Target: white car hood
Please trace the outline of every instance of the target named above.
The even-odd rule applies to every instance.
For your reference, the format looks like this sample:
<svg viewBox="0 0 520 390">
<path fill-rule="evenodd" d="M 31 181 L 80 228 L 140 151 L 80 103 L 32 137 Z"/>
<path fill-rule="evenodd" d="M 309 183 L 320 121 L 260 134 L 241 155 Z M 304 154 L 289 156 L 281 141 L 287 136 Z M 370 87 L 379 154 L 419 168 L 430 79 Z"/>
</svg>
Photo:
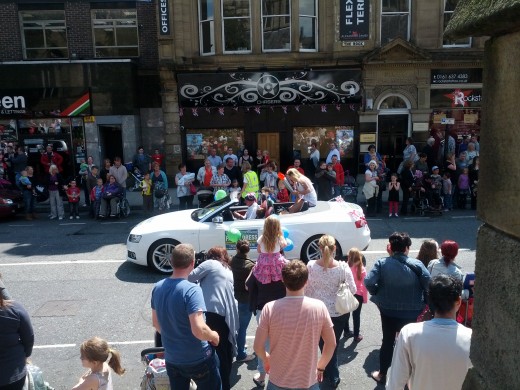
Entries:
<svg viewBox="0 0 520 390">
<path fill-rule="evenodd" d="M 131 234 L 148 234 L 160 231 L 168 230 L 171 231 L 179 230 L 180 231 L 192 229 L 198 229 L 200 226 L 199 222 L 196 222 L 191 219 L 191 213 L 195 210 L 191 209 L 192 210 L 185 210 L 166 213 L 152 217 L 141 222 L 132 229 Z"/>
</svg>

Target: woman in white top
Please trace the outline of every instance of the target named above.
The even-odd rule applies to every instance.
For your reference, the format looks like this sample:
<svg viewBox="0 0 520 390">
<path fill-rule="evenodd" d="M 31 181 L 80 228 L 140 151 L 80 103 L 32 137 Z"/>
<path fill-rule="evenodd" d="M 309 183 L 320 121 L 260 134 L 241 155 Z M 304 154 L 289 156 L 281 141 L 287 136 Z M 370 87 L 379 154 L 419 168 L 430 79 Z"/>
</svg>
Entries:
<svg viewBox="0 0 520 390">
<path fill-rule="evenodd" d="M 320 259 L 310 261 L 307 266 L 309 270 L 309 279 L 305 291 L 305 295 L 322 301 L 326 306 L 333 322 L 336 341 L 336 348 L 332 357 L 325 369 L 324 378 L 336 389 L 340 382 L 337 355 L 337 346 L 343 330 L 348 320 L 348 315 L 336 312 L 335 306 L 336 294 L 340 284 L 345 281 L 353 295 L 357 292 L 356 284 L 350 268 L 345 264 L 334 259 L 336 247 L 334 237 L 327 235 L 323 235 L 319 241 L 319 246 L 322 257 Z M 323 341 L 320 339 L 320 349 L 323 349 Z"/>
<path fill-rule="evenodd" d="M 440 248 L 441 250 L 442 258 L 433 260 L 429 263 L 427 268 L 430 273 L 432 278 L 436 276 L 441 274 L 445 274 L 453 276 L 462 281 L 464 277 L 464 275 L 459 266 L 455 263 L 455 259 L 458 253 L 459 246 L 455 241 L 447 240 L 442 243 Z"/>
<path fill-rule="evenodd" d="M 106 341 L 98 337 L 95 337 L 83 342 L 80 347 L 80 357 L 82 365 L 89 370 L 82 376 L 77 384 L 73 388 L 73 390 L 112 390 L 111 369 L 119 375 L 123 375 L 126 370 L 121 365 L 121 360 L 119 352 L 109 347 Z"/>
<path fill-rule="evenodd" d="M 310 207 L 315 207 L 317 203 L 317 194 L 311 181 L 311 180 L 304 175 L 299 172 L 296 168 L 292 168 L 287 171 L 286 176 L 293 188 L 291 194 L 296 196 L 296 202 L 289 208 L 289 212 L 293 213 L 301 211 L 306 211 Z"/>
</svg>

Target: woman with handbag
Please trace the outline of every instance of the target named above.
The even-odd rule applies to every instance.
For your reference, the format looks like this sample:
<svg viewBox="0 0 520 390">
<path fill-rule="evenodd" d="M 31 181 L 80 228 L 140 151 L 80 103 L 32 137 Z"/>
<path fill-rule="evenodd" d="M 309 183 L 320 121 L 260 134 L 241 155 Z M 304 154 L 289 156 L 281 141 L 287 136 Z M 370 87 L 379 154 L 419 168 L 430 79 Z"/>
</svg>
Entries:
<svg viewBox="0 0 520 390">
<path fill-rule="evenodd" d="M 333 388 L 338 388 L 340 381 L 337 354 L 337 346 L 342 333 L 348 320 L 348 315 L 346 311 L 337 312 L 339 308 L 336 302 L 340 287 L 348 286 L 348 291 L 342 291 L 342 294 L 348 295 L 357 302 L 353 296 L 357 291 L 353 275 L 349 267 L 343 262 L 339 262 L 333 258 L 336 248 L 334 236 L 324 235 L 319 239 L 319 248 L 322 255 L 320 259 L 309 261 L 307 266 L 309 271 L 309 279 L 305 291 L 305 295 L 322 301 L 326 305 L 332 320 L 336 341 L 336 348 L 333 355 L 324 372 L 324 380 L 327 380 Z M 323 340 L 320 340 L 320 349 L 323 349 Z"/>
<path fill-rule="evenodd" d="M 377 305 L 380 313 L 383 337 L 379 355 L 380 369 L 371 373 L 371 377 L 378 383 L 384 384 L 388 370 L 391 364 L 396 333 L 400 331 L 402 327 L 410 323 L 415 322 L 425 305 L 424 297 L 430 281 L 430 274 L 421 261 L 408 256 L 411 245 L 411 239 L 407 233 L 399 232 L 394 232 L 389 238 L 387 249 L 390 256 L 377 260 L 364 281 L 366 287 L 371 296 L 370 300 Z"/>
</svg>

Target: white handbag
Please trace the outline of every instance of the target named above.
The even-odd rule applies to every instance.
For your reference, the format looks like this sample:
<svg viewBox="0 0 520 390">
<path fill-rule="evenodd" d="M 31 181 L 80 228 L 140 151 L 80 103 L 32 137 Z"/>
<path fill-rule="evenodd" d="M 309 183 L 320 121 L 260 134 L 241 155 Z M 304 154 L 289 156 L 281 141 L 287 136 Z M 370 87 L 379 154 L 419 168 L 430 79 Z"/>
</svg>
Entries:
<svg viewBox="0 0 520 390">
<path fill-rule="evenodd" d="M 346 281 L 346 275 L 343 280 L 340 284 L 336 293 L 335 308 L 338 313 L 343 314 L 349 313 L 357 309 L 359 305 L 359 302 L 351 292 L 348 284 Z M 344 273 L 346 274 L 346 271 L 341 262 L 340 266 Z"/>
</svg>

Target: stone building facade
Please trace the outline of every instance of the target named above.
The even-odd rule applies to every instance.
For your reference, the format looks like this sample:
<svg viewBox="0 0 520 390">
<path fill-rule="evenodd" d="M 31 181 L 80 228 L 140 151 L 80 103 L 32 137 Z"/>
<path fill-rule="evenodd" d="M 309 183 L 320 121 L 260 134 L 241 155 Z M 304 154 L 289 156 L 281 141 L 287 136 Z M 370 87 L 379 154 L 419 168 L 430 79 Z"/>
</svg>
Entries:
<svg viewBox="0 0 520 390">
<path fill-rule="evenodd" d="M 313 139 L 318 140 L 323 159 L 330 141 L 335 140 L 341 147 L 343 164 L 355 173 L 362 168 L 362 155 L 370 144 L 376 144 L 380 153 L 386 156 L 391 169 L 395 169 L 400 160 L 406 137 L 412 136 L 419 146 L 432 134 L 443 138 L 445 126 L 440 123 L 444 117 L 455 118 L 450 132 L 459 138 L 466 134 L 479 133 L 482 78 L 482 57 L 485 38 L 467 38 L 456 41 L 444 41 L 442 33 L 457 3 L 453 0 L 414 1 L 362 0 L 196 0 L 171 1 L 161 17 L 168 22 L 168 33 L 159 35 L 159 55 L 165 127 L 165 143 L 175 162 L 185 161 L 194 168 L 202 164 L 202 158 L 210 146 L 217 147 L 222 154 L 225 147 L 241 148 L 243 143 L 253 155 L 257 149 L 268 149 L 284 169 L 295 157 L 308 158 L 308 143 Z M 302 93 L 298 98 L 290 95 L 302 85 L 312 86 L 311 95 L 321 89 L 326 94 L 321 100 Z M 241 94 L 250 89 L 253 95 Z M 269 94 L 265 94 L 266 80 Z"/>
</svg>

